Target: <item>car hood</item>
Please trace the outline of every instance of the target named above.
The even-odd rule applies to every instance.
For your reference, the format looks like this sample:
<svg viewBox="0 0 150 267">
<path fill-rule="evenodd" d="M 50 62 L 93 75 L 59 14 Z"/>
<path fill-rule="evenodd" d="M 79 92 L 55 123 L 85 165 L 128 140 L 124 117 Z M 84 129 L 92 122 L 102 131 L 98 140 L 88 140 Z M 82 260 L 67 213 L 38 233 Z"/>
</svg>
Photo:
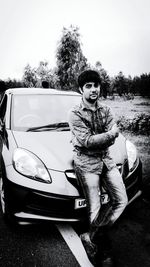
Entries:
<svg viewBox="0 0 150 267">
<path fill-rule="evenodd" d="M 62 171 L 72 168 L 72 159 L 73 155 L 72 150 L 72 146 L 70 142 L 71 138 L 70 131 L 58 132 L 48 132 L 50 131 L 42 132 L 23 132 L 15 131 L 14 134 L 16 141 L 18 147 L 26 149 L 37 155 L 44 163 L 47 167 L 47 168 Z"/>
<path fill-rule="evenodd" d="M 47 167 L 47 168 L 59 171 L 64 171 L 72 168 L 73 149 L 72 145 L 70 141 L 71 139 L 71 135 L 70 131 L 58 132 L 24 132 L 14 131 L 13 134 L 15 138 L 18 147 L 26 149 L 37 155 L 44 163 Z M 122 135 L 119 135 L 119 139 L 118 137 L 114 145 L 110 147 L 110 151 L 116 163 L 123 163 L 124 159 L 126 158 L 125 139 Z"/>
</svg>

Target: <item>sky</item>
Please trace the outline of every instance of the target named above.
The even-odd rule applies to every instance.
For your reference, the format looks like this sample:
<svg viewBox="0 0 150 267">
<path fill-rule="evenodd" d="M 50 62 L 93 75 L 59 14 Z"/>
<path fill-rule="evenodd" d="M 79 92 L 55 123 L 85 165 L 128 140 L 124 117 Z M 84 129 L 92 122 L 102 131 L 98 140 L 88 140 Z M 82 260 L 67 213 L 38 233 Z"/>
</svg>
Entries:
<svg viewBox="0 0 150 267">
<path fill-rule="evenodd" d="M 57 47 L 62 35 L 63 27 L 69 28 L 71 24 L 79 27 L 80 39 L 82 44 L 81 48 L 89 63 L 94 66 L 96 61 L 100 61 L 103 68 L 107 71 L 110 76 L 115 76 L 121 71 L 126 75 L 136 76 L 150 72 L 150 0 L 0 0 L 0 80 L 4 80 L 9 78 L 14 79 L 22 79 L 24 68 L 28 63 L 32 67 L 37 67 L 40 61 L 48 61 L 50 69 L 56 66 L 56 53 Z"/>
</svg>

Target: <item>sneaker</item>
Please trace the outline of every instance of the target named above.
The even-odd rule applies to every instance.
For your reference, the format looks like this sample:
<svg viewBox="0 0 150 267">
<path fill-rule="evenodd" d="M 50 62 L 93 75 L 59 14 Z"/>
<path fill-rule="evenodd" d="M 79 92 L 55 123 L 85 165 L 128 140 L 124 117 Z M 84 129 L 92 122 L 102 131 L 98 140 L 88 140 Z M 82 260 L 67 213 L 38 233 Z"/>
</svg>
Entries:
<svg viewBox="0 0 150 267">
<path fill-rule="evenodd" d="M 115 267 L 114 264 L 114 262 L 112 258 L 110 257 L 106 257 L 108 258 L 103 259 L 101 263 L 101 267 Z"/>
<path fill-rule="evenodd" d="M 102 258 L 97 259 L 99 258 L 96 259 L 95 267 L 115 267 L 116 266 L 113 258 L 111 255 L 108 255 Z"/>
<path fill-rule="evenodd" d="M 92 264 L 95 265 L 95 259 L 97 251 L 97 246 L 93 243 L 92 242 L 90 238 L 89 233 L 83 233 L 85 234 L 81 234 L 80 237 L 86 252 L 89 259 Z"/>
</svg>

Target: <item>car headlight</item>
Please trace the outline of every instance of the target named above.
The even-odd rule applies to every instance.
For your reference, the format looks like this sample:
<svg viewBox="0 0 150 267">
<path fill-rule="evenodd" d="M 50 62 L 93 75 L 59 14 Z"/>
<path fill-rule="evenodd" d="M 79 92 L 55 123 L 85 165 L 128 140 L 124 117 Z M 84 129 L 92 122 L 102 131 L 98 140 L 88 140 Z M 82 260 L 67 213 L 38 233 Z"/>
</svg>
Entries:
<svg viewBox="0 0 150 267">
<path fill-rule="evenodd" d="M 44 164 L 36 155 L 29 151 L 21 148 L 17 148 L 14 152 L 13 157 L 13 165 L 17 172 L 27 177 L 38 181 L 47 183 L 51 183 L 51 179 L 47 169 L 46 168 Z"/>
<path fill-rule="evenodd" d="M 137 160 L 137 152 L 136 148 L 134 144 L 128 140 L 126 142 L 126 147 L 128 159 L 129 169 L 131 172 L 134 168 Z"/>
</svg>

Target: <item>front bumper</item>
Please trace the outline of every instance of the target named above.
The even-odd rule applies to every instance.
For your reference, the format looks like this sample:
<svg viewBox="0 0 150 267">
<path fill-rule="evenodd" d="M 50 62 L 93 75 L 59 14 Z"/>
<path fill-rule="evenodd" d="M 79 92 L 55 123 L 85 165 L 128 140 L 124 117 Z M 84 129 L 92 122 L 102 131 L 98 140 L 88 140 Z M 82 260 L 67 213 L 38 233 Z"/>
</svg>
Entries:
<svg viewBox="0 0 150 267">
<path fill-rule="evenodd" d="M 65 221 L 76 221 L 83 220 L 87 214 L 86 208 L 75 209 L 75 200 L 79 198 L 80 200 L 80 197 L 63 196 L 55 194 L 47 193 L 40 191 L 34 190 L 17 185 L 7 180 L 7 198 L 9 206 L 9 210 L 10 210 L 12 215 L 18 220 L 23 220 L 28 221 L 37 219 L 40 220 Z"/>
<path fill-rule="evenodd" d="M 79 209 L 75 209 L 75 200 L 81 197 L 73 196 L 64 196 L 62 195 L 49 193 L 24 187 L 16 184 L 12 182 L 7 179 L 7 198 L 10 212 L 17 221 L 24 221 L 45 220 L 71 222 L 84 220 L 87 215 L 87 209 L 84 207 Z M 140 160 L 133 171 L 126 176 L 124 180 L 127 191 L 128 199 L 130 203 L 137 197 L 141 194 L 142 186 L 142 164 Z"/>
<path fill-rule="evenodd" d="M 136 195 L 139 196 L 142 191 L 142 164 L 140 160 L 141 159 L 138 159 L 137 164 L 132 172 L 128 172 L 130 173 L 125 177 L 124 182 L 126 187 L 129 203 L 131 203 L 133 199 L 134 200 Z"/>
</svg>

